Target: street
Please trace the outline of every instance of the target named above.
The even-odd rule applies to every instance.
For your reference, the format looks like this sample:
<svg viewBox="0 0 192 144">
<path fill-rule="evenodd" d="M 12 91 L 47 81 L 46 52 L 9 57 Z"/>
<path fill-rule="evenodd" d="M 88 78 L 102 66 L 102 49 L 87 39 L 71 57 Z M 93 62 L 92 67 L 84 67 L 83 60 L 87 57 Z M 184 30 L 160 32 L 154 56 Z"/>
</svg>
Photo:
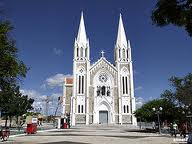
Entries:
<svg viewBox="0 0 192 144">
<path fill-rule="evenodd" d="M 96 127 L 77 127 L 69 129 L 63 129 L 48 131 L 40 132 L 36 134 L 32 135 L 20 136 L 16 137 L 12 137 L 5 143 L 21 144 L 19 143 L 34 144 L 38 143 L 51 144 L 51 143 L 58 144 L 64 144 L 62 143 L 69 144 L 99 144 L 97 143 L 104 144 L 122 144 L 126 143 L 133 144 L 169 144 L 173 143 L 173 138 L 165 135 L 160 135 L 152 133 L 137 132 L 129 129 L 130 128 L 124 127 L 116 127 L 98 126 L 100 127 L 94 126 Z"/>
</svg>

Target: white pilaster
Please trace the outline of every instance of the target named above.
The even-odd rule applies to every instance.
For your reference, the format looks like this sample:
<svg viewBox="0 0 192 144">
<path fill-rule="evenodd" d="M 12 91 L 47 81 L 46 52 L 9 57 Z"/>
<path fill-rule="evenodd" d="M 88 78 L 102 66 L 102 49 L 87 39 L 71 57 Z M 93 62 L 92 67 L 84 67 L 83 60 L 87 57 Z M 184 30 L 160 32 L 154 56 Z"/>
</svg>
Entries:
<svg viewBox="0 0 192 144">
<path fill-rule="evenodd" d="M 86 94 L 87 92 L 86 97 L 86 125 L 89 125 L 89 93 L 90 79 L 90 75 L 89 70 L 90 66 L 90 62 L 88 62 L 87 65 L 87 81 L 86 90 L 87 88 Z M 88 56 L 89 58 L 89 55 Z"/>
<path fill-rule="evenodd" d="M 66 89 L 65 84 L 66 82 L 64 80 L 63 89 L 63 98 L 62 102 L 63 106 L 63 113 L 62 113 L 64 117 L 65 113 L 65 108 L 66 104 L 65 100 L 66 96 Z M 66 81 L 66 78 L 65 79 Z"/>
<path fill-rule="evenodd" d="M 118 72 L 118 90 L 119 104 L 119 124 L 123 125 L 122 124 L 122 103 L 121 90 L 120 91 L 121 85 L 121 81 L 120 70 L 120 66 L 118 62 L 117 66 Z"/>
<path fill-rule="evenodd" d="M 77 82 L 76 77 L 76 61 L 74 58 L 73 65 L 73 94 L 71 98 L 71 115 L 72 113 L 71 124 L 73 126 L 75 126 L 75 111 L 76 113 L 75 109 L 76 111 L 75 107 L 76 108 L 75 104 L 76 90 L 76 86 Z"/>
</svg>

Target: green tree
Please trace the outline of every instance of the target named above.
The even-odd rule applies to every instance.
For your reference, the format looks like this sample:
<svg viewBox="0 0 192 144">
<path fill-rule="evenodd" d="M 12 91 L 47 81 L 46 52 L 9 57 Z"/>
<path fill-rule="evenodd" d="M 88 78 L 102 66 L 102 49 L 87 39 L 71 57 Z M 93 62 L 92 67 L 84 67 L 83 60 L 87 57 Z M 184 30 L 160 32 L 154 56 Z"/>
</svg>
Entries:
<svg viewBox="0 0 192 144">
<path fill-rule="evenodd" d="M 6 118 L 5 126 L 6 125 L 7 126 L 8 115 L 10 117 L 20 115 L 27 110 L 31 109 L 31 103 L 33 103 L 31 99 L 30 98 L 29 100 L 27 96 L 22 96 L 22 95 L 19 91 L 19 87 L 17 86 L 22 78 L 26 77 L 26 74 L 28 69 L 24 63 L 20 60 L 19 59 L 17 55 L 18 54 L 18 50 L 16 46 L 15 40 L 11 37 L 11 32 L 13 29 L 10 22 L 5 20 L 0 19 L 0 109 L 4 114 Z"/>
<path fill-rule="evenodd" d="M 146 103 L 140 108 L 135 111 L 135 115 L 137 118 L 141 118 L 142 121 L 150 122 L 155 121 L 157 121 L 157 117 L 156 113 L 152 110 L 154 108 L 159 109 L 161 107 L 164 109 L 161 111 L 161 115 L 160 116 L 162 121 L 166 120 L 171 121 L 172 121 L 178 116 L 174 114 L 176 113 L 174 112 L 178 111 L 178 110 L 175 105 L 176 104 L 174 104 L 170 102 L 165 99 L 157 99 L 150 101 Z"/>
<path fill-rule="evenodd" d="M 23 62 L 19 60 L 17 55 L 18 51 L 18 50 L 16 47 L 15 41 L 11 38 L 10 33 L 13 28 L 10 23 L 9 21 L 0 21 L 0 90 L 7 83 L 13 84 L 14 85 L 20 78 L 25 77 L 28 69 L 27 68 Z"/>
<path fill-rule="evenodd" d="M 187 32 L 188 32 L 189 36 L 192 36 L 192 0 L 157 0 L 156 6 L 152 12 L 152 16 L 151 16 L 153 23 L 154 24 L 161 27 L 167 25 L 172 24 L 179 27 L 184 27 Z"/>
<path fill-rule="evenodd" d="M 172 87 L 173 88 L 169 90 L 165 90 L 162 94 L 161 97 L 164 98 L 169 101 L 175 104 L 182 109 L 184 107 L 188 106 L 188 109 L 191 110 L 192 110 L 192 73 L 190 73 L 188 74 L 182 78 L 183 77 L 176 77 L 174 76 L 169 79 L 169 81 Z"/>
<path fill-rule="evenodd" d="M 17 125 L 18 123 L 18 117 L 23 115 L 24 114 L 28 111 L 33 109 L 32 105 L 34 101 L 34 100 L 30 98 L 29 99 L 27 95 L 22 95 L 22 94 L 19 89 L 19 86 L 15 86 L 15 87 L 8 85 L 5 87 L 4 85 L 3 89 L 4 88 L 0 93 L 0 104 L 1 110 L 6 119 L 5 124 L 6 127 L 7 125 L 8 116 L 10 118 L 10 122 L 11 124 L 12 117 L 15 116 L 16 116 L 17 120 Z"/>
<path fill-rule="evenodd" d="M 10 110 L 11 117 L 12 116 L 16 116 L 17 120 L 17 124 L 20 124 L 18 120 L 19 116 L 21 116 L 26 113 L 30 110 L 34 109 L 33 108 L 32 105 L 34 101 L 35 100 L 27 97 L 29 96 L 25 95 L 22 95 L 22 94 L 19 89 L 19 86 L 17 86 L 15 90 L 15 94 L 13 100 L 15 101 Z"/>
</svg>

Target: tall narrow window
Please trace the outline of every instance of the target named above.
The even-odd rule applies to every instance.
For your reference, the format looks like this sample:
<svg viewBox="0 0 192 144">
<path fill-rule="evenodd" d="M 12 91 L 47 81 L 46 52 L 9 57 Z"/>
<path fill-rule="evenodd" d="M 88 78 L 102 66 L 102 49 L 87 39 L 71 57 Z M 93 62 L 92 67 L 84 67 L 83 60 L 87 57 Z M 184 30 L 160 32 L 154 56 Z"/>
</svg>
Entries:
<svg viewBox="0 0 192 144">
<path fill-rule="evenodd" d="M 81 113 L 83 113 L 83 104 L 81 107 Z"/>
<path fill-rule="evenodd" d="M 121 50 L 119 48 L 119 58 L 121 58 Z"/>
<path fill-rule="evenodd" d="M 127 77 L 125 77 L 126 87 L 126 94 L 128 94 L 128 81 Z"/>
<path fill-rule="evenodd" d="M 124 75 L 122 78 L 123 90 L 123 94 L 125 94 L 125 90 L 124 81 Z"/>
<path fill-rule="evenodd" d="M 124 113 L 126 113 L 126 106 L 124 104 Z"/>
<path fill-rule="evenodd" d="M 82 95 L 84 92 L 84 76 L 82 76 Z"/>
<path fill-rule="evenodd" d="M 79 81 L 78 92 L 80 95 L 81 91 L 81 76 L 79 76 Z"/>
<path fill-rule="evenodd" d="M 79 57 L 79 48 L 77 48 L 77 57 Z"/>
<path fill-rule="evenodd" d="M 128 48 L 127 51 L 127 58 L 129 58 L 128 53 Z"/>
<path fill-rule="evenodd" d="M 129 113 L 129 106 L 127 104 L 127 113 Z"/>
<path fill-rule="evenodd" d="M 102 93 L 101 91 L 102 95 L 105 95 L 105 86 L 102 86 Z"/>
<path fill-rule="evenodd" d="M 85 50 L 85 57 L 87 57 L 87 47 Z"/>
<path fill-rule="evenodd" d="M 78 105 L 78 113 L 80 113 L 80 105 Z"/>
<path fill-rule="evenodd" d="M 81 57 L 83 57 L 83 47 L 81 47 Z"/>
<path fill-rule="evenodd" d="M 123 49 L 123 58 L 125 58 L 125 49 Z"/>
</svg>

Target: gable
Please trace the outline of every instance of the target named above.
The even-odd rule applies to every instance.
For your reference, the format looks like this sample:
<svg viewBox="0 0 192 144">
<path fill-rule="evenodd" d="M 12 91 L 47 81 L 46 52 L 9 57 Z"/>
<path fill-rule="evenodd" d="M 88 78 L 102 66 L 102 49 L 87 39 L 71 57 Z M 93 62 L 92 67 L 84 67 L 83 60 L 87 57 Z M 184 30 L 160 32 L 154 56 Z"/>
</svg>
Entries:
<svg viewBox="0 0 192 144">
<path fill-rule="evenodd" d="M 117 71 L 116 67 L 113 66 L 110 62 L 105 59 L 105 57 L 101 57 L 98 61 L 91 66 L 90 70 L 90 74 L 96 73 L 98 70 L 103 69 L 104 69 L 115 75 L 116 75 Z"/>
</svg>

